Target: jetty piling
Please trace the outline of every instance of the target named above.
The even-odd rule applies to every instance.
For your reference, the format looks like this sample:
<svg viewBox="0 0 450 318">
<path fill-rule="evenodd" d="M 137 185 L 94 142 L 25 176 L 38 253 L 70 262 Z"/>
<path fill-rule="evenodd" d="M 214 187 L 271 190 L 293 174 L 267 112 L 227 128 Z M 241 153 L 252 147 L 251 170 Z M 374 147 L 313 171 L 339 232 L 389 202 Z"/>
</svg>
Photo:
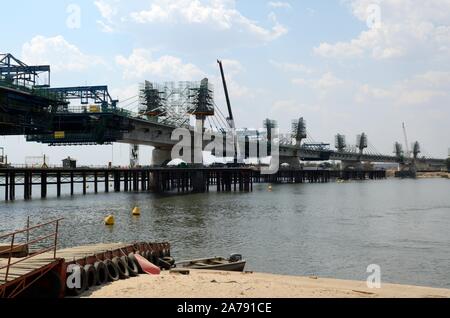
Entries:
<svg viewBox="0 0 450 318">
<path fill-rule="evenodd" d="M 99 193 L 99 183 L 104 183 L 104 192 L 116 192 L 142 191 L 160 193 L 173 192 L 181 194 L 190 193 L 208 193 L 212 188 L 219 192 L 253 192 L 253 183 L 326 183 L 336 179 L 351 180 L 374 180 L 386 178 L 386 172 L 382 170 L 367 171 L 355 170 L 336 171 L 332 170 L 301 170 L 281 169 L 276 174 L 266 175 L 255 169 L 244 167 L 240 168 L 138 168 L 128 169 L 88 168 L 70 169 L 50 168 L 46 169 L 24 168 L 0 168 L 0 189 L 4 188 L 4 201 L 14 201 L 16 197 L 16 187 L 23 187 L 23 196 L 25 200 L 31 200 L 33 186 L 40 186 L 40 197 L 44 199 L 48 197 L 49 188 L 55 186 L 56 197 L 62 196 L 64 185 L 70 185 L 70 195 L 75 195 L 75 185 L 79 183 L 83 195 L 87 195 L 88 189 L 92 189 L 95 194 Z"/>
</svg>

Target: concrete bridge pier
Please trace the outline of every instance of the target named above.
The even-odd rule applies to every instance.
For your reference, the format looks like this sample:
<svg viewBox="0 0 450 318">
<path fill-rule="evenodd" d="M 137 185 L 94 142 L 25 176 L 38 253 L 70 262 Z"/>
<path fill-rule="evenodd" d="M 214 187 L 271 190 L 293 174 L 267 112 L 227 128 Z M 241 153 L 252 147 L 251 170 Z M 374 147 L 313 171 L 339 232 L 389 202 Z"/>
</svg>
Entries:
<svg viewBox="0 0 450 318">
<path fill-rule="evenodd" d="M 172 160 L 171 155 L 171 150 L 167 149 L 155 148 L 152 152 L 152 166 L 162 166 L 166 165 Z"/>
<path fill-rule="evenodd" d="M 289 167 L 292 169 L 300 169 L 301 167 L 300 161 L 299 157 L 295 156 L 280 156 L 279 158 L 279 162 L 280 168 L 282 164 L 289 164 Z"/>
<path fill-rule="evenodd" d="M 359 161 L 341 161 L 341 170 L 347 170 L 351 169 L 358 170 L 363 170 L 363 163 Z"/>
</svg>

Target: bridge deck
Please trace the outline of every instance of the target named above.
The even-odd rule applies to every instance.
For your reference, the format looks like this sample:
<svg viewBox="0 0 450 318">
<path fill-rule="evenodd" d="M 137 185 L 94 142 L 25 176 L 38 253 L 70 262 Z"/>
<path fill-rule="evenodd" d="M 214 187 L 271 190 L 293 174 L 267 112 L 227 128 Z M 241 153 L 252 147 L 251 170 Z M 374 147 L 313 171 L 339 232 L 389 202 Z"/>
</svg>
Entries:
<svg viewBox="0 0 450 318">
<path fill-rule="evenodd" d="M 15 280 L 22 278 L 25 276 L 34 274 L 40 271 L 44 268 L 52 265 L 58 263 L 59 260 L 53 258 L 53 255 L 43 254 L 24 261 L 16 265 L 11 266 L 9 270 L 8 277 L 8 281 L 5 280 L 6 274 L 6 268 L 0 270 L 0 286 L 7 283 L 14 283 Z M 0 267 L 7 265 L 9 259 L 0 259 Z M 12 258 L 10 262 L 14 262 L 20 260 L 19 258 Z"/>
</svg>

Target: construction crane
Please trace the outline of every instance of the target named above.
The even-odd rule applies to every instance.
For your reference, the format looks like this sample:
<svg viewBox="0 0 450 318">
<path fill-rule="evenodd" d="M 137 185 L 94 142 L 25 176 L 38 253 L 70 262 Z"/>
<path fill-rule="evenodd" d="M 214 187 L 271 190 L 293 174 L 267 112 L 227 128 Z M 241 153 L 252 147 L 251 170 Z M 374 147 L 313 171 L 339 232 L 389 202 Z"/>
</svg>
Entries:
<svg viewBox="0 0 450 318">
<path fill-rule="evenodd" d="M 408 140 L 406 128 L 406 126 L 404 122 L 402 124 L 404 136 L 405 143 L 406 149 L 406 157 L 409 158 L 410 158 L 410 152 Z"/>
<path fill-rule="evenodd" d="M 227 85 L 223 68 L 222 62 L 221 60 L 217 60 L 217 61 L 219 65 L 223 84 L 225 95 L 228 111 L 228 116 L 227 121 L 233 133 L 234 145 L 234 164 L 237 165 L 238 161 L 238 146 L 236 132 L 236 128 L 232 111 L 231 104 L 228 91 Z"/>
<path fill-rule="evenodd" d="M 228 113 L 229 115 L 227 119 L 229 125 L 231 129 L 235 129 L 234 117 L 233 116 L 230 100 L 228 90 L 226 81 L 223 68 L 222 61 L 218 60 L 217 61 L 218 63 L 220 68 L 223 85 L 225 94 L 226 101 L 228 109 Z"/>
</svg>

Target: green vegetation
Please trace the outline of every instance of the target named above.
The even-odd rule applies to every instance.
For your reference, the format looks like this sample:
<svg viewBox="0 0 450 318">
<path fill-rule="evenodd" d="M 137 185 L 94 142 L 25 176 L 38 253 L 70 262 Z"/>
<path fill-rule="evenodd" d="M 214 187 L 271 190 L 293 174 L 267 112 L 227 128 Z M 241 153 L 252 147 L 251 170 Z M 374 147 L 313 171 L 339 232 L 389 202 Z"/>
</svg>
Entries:
<svg viewBox="0 0 450 318">
<path fill-rule="evenodd" d="M 446 160 L 447 170 L 450 171 L 450 157 Z"/>
</svg>

